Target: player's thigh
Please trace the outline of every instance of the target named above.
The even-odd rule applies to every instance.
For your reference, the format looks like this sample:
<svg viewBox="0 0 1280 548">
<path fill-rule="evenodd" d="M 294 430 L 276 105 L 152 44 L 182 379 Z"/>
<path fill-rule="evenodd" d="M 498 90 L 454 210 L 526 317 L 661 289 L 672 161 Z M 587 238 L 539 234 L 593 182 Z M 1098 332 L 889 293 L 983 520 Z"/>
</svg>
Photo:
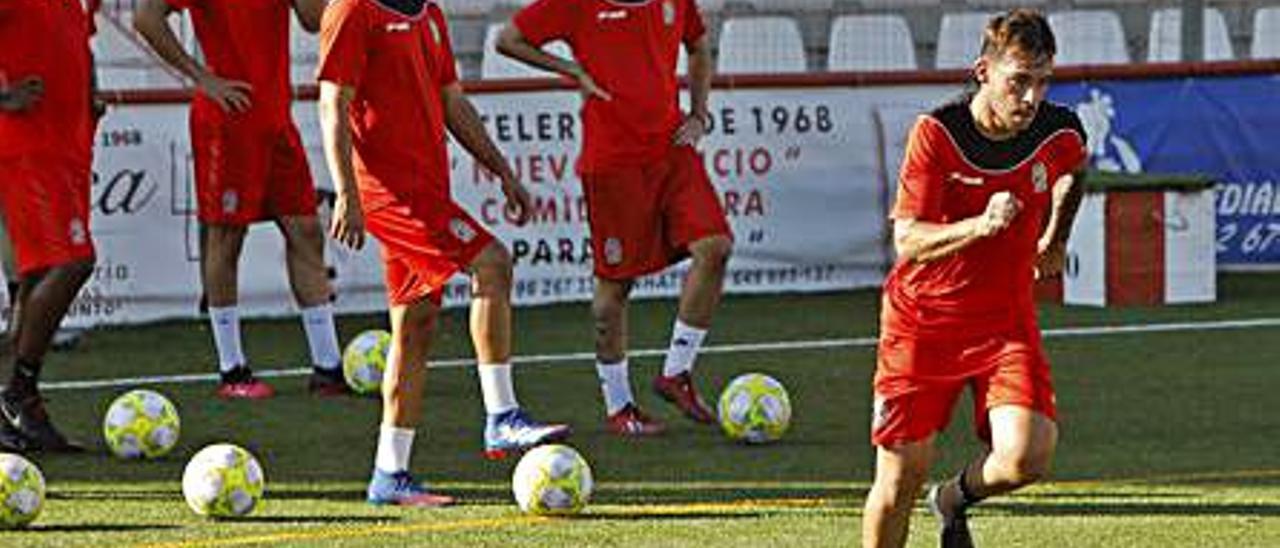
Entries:
<svg viewBox="0 0 1280 548">
<path fill-rule="evenodd" d="M 935 436 L 931 435 L 923 439 L 877 447 L 876 460 L 875 482 L 882 488 L 894 493 L 905 492 L 915 493 L 927 479 L 929 470 L 936 455 L 934 444 Z"/>
<path fill-rule="evenodd" d="M 316 192 L 304 148 L 297 130 L 293 125 L 289 124 L 274 135 L 268 158 L 269 164 L 267 168 L 261 215 L 265 217 L 302 217 L 315 215 L 317 206 Z"/>
<path fill-rule="evenodd" d="M 975 427 L 978 436 L 995 447 L 995 427 L 992 410 L 1002 408 L 1022 409 L 1042 418 L 1052 425 L 1057 419 L 1056 397 L 1049 366 L 1038 337 L 1015 334 L 998 337 L 968 355 L 981 363 L 984 372 L 973 379 Z M 1025 429 L 1020 427 L 1012 430 L 1020 435 Z M 1009 426 L 1017 426 L 1021 422 L 1011 421 Z"/>
<path fill-rule="evenodd" d="M 379 242 L 384 258 L 384 273 L 390 305 L 409 304 L 425 297 L 440 303 L 446 282 L 455 274 L 463 270 L 494 242 L 494 238 L 463 210 L 453 202 L 419 204 L 415 206 L 393 206 L 366 213 L 366 228 Z"/>
<path fill-rule="evenodd" d="M 0 172 L 5 175 L 4 191 L 0 193 L 0 208 L 3 212 L 17 274 L 33 272 L 65 264 L 92 259 L 95 254 L 89 227 L 89 192 L 91 173 L 88 165 L 53 154 L 36 156 L 26 156 L 0 161 Z"/>
<path fill-rule="evenodd" d="M 663 225 L 660 208 L 659 181 L 653 177 L 651 168 L 636 166 L 611 169 L 607 171 L 582 174 L 583 188 L 586 200 L 595 273 L 598 277 L 619 280 L 634 278 L 665 267 L 669 262 L 664 247 Z"/>
<path fill-rule="evenodd" d="M 193 116 L 191 130 L 199 218 L 203 223 L 247 225 L 263 218 L 263 197 L 266 191 L 273 144 L 270 134 L 255 129 L 219 121 L 205 121 Z"/>
<path fill-rule="evenodd" d="M 727 245 L 732 242 L 732 233 L 717 192 L 711 182 L 701 159 L 691 147 L 676 147 L 669 153 L 663 174 L 663 189 L 664 195 L 662 217 L 668 246 L 682 252 L 688 251 L 691 243 L 701 241 L 722 249 L 720 255 L 728 255 Z"/>
<path fill-rule="evenodd" d="M 990 409 L 987 413 L 991 431 L 991 449 L 994 454 L 1010 459 L 1029 472 L 1046 471 L 1056 449 L 1058 434 L 1057 423 L 1041 413 L 1030 408 L 1018 405 L 1001 405 Z"/>
</svg>

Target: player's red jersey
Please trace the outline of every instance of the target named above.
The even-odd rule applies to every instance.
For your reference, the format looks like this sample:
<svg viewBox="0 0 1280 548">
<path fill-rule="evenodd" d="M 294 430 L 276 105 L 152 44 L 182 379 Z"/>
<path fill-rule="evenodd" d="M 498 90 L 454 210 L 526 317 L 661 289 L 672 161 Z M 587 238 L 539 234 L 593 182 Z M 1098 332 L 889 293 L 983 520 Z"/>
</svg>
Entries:
<svg viewBox="0 0 1280 548">
<path fill-rule="evenodd" d="M 694 0 L 651 0 L 628 2 L 612 0 L 539 0 L 519 11 L 513 21 L 529 43 L 537 46 L 559 38 L 569 44 L 576 60 L 599 86 L 612 95 L 610 102 L 592 96 L 587 99 L 582 112 L 584 126 L 583 149 L 578 163 L 580 171 L 590 172 L 613 167 L 647 164 L 664 157 L 670 147 L 673 134 L 681 121 L 678 99 L 677 60 L 681 42 L 691 46 L 705 34 L 704 23 Z"/>
<path fill-rule="evenodd" d="M 394 204 L 415 204 L 450 200 L 449 177 L 441 88 L 458 80 L 444 15 L 434 2 L 428 2 L 419 15 L 407 16 L 369 0 L 337 0 L 327 7 L 322 22 L 319 79 L 357 89 L 349 112 L 352 122 L 354 158 L 363 208 L 368 211 Z"/>
<path fill-rule="evenodd" d="M 217 124 L 225 122 L 250 124 L 259 127 L 277 127 L 290 123 L 291 90 L 290 86 L 289 23 L 292 0 L 165 0 L 176 10 L 189 10 L 207 70 L 221 78 L 243 81 L 253 85 L 249 95 L 253 107 L 242 113 L 227 113 L 215 101 L 198 92 L 192 104 L 191 116 L 193 123 Z"/>
<path fill-rule="evenodd" d="M 44 83 L 43 95 L 33 107 L 23 112 L 0 112 L 0 158 L 13 158 L 37 153 L 50 154 L 87 167 L 90 163 L 94 124 L 91 113 L 89 36 L 90 18 L 80 0 L 4 0 L 0 6 L 0 77 L 6 85 L 12 86 L 29 77 L 39 77 Z"/>
<path fill-rule="evenodd" d="M 1035 320 L 1032 296 L 1034 262 L 1051 203 L 1051 188 L 1058 178 L 1081 168 L 1087 156 L 1084 130 L 1072 110 L 1050 103 L 1042 104 L 1030 128 L 1008 141 L 991 141 L 979 133 L 969 109 L 969 97 L 920 117 L 910 135 L 892 217 L 936 223 L 953 223 L 983 213 L 992 194 L 1008 190 L 1024 205 L 1008 229 L 947 256 L 930 262 L 898 261 L 885 281 L 881 330 L 883 335 L 918 338 L 971 339 L 1012 330 Z"/>
</svg>

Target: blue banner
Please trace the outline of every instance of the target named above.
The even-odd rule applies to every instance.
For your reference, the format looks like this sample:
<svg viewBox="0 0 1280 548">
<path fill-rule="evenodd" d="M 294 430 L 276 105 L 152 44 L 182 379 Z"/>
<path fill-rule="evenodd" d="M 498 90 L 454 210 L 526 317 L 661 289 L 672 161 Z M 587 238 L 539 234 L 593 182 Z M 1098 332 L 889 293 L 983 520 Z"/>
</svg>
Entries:
<svg viewBox="0 0 1280 548">
<path fill-rule="evenodd" d="M 1216 179 L 1217 257 L 1219 267 L 1266 266 L 1280 267 L 1280 76 L 1255 76 L 1170 79 L 1135 81 L 1091 81 L 1058 83 L 1051 87 L 1050 99 L 1074 107 L 1087 129 L 1092 166 L 1101 170 L 1135 173 L 1191 173 L 1208 175 Z"/>
</svg>

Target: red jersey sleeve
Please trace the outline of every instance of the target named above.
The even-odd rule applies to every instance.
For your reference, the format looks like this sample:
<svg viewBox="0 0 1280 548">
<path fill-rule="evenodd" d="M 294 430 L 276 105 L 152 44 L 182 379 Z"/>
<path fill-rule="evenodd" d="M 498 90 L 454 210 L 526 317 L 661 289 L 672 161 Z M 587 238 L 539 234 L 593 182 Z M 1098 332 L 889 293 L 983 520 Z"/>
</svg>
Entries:
<svg viewBox="0 0 1280 548">
<path fill-rule="evenodd" d="M 564 0 L 538 0 L 519 11 L 513 18 L 513 23 L 531 45 L 540 47 L 544 43 L 558 39 L 569 41 L 577 13 L 582 9 L 573 2 Z"/>
<path fill-rule="evenodd" d="M 939 122 L 926 116 L 921 116 L 909 134 L 904 161 L 900 173 L 896 202 L 890 217 L 896 219 L 917 219 L 925 221 L 937 221 L 941 216 L 941 203 L 944 180 L 939 166 L 938 153 L 942 129 Z"/>
<path fill-rule="evenodd" d="M 320 33 L 320 52 L 317 73 L 318 80 L 356 87 L 361 83 L 368 54 L 367 44 L 368 26 L 359 0 L 337 0 L 327 6 L 323 14 Z"/>
<path fill-rule="evenodd" d="M 459 80 L 457 73 L 457 64 L 452 49 L 450 35 L 445 17 L 439 6 L 433 3 L 431 7 L 431 16 L 440 35 L 440 44 L 441 50 L 438 82 L 442 88 Z"/>
<path fill-rule="evenodd" d="M 706 32 L 705 22 L 695 0 L 685 0 L 685 8 L 686 14 L 682 40 L 686 46 L 691 46 L 704 36 Z"/>
</svg>

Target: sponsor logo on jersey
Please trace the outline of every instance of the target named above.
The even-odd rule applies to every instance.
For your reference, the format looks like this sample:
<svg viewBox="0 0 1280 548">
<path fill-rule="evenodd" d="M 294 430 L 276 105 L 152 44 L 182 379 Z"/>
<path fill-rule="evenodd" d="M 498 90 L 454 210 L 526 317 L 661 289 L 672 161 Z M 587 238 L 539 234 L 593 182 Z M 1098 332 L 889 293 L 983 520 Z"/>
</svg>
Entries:
<svg viewBox="0 0 1280 548">
<path fill-rule="evenodd" d="M 1048 188 L 1048 183 L 1047 179 L 1048 175 L 1046 166 L 1041 162 L 1036 162 L 1032 167 L 1032 180 L 1035 192 L 1040 193 L 1045 192 Z"/>
<path fill-rule="evenodd" d="M 676 9 L 673 0 L 664 0 L 662 5 L 663 19 L 665 26 L 671 26 L 675 24 Z"/>
<path fill-rule="evenodd" d="M 618 10 L 598 11 L 597 17 L 598 21 L 621 20 L 626 18 L 629 13 L 625 10 L 620 9 Z"/>
<path fill-rule="evenodd" d="M 477 235 L 475 229 L 469 224 L 461 218 L 452 218 L 449 223 L 449 230 L 458 240 L 464 243 L 468 243 L 474 239 Z"/>
<path fill-rule="evenodd" d="M 402 21 L 398 22 L 393 22 L 385 24 L 385 30 L 387 33 L 408 32 L 411 30 L 411 23 Z"/>
<path fill-rule="evenodd" d="M 442 37 L 441 33 L 437 25 L 434 20 L 428 19 L 428 26 L 430 30 L 432 38 L 434 42 L 437 46 L 441 45 Z"/>
<path fill-rule="evenodd" d="M 950 172 L 947 177 L 948 180 L 970 186 L 982 186 L 985 182 L 981 177 L 973 176 L 967 176 L 958 172 Z"/>
<path fill-rule="evenodd" d="M 606 264 L 611 265 L 617 265 L 622 263 L 623 259 L 623 251 L 622 242 L 617 237 L 611 237 L 605 240 L 604 251 Z"/>
</svg>

